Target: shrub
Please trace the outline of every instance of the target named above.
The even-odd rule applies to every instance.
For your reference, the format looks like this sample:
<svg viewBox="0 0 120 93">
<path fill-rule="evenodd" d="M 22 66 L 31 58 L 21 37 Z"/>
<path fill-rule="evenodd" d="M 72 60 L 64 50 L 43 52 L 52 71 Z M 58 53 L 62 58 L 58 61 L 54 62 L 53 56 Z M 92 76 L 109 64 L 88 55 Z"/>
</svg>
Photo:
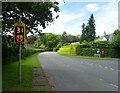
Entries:
<svg viewBox="0 0 120 93">
<path fill-rule="evenodd" d="M 43 44 L 41 44 L 39 48 L 41 49 L 45 49 L 45 45 Z"/>
<path fill-rule="evenodd" d="M 10 47 L 3 47 L 2 52 L 2 63 L 4 64 L 16 61 L 20 60 L 19 59 L 19 48 L 18 47 L 14 48 Z M 26 48 L 22 48 L 21 52 L 21 56 L 23 60 L 24 58 L 29 56 L 37 52 L 41 52 L 45 50 L 39 50 L 41 49 L 38 50 Z"/>
<path fill-rule="evenodd" d="M 74 55 L 72 54 L 76 55 L 76 47 L 70 46 L 63 46 L 65 47 L 61 47 L 58 52 L 64 54 L 71 54 Z"/>
<path fill-rule="evenodd" d="M 78 46 L 77 48 L 76 46 L 76 55 L 87 56 L 93 56 L 94 54 L 94 50 L 91 48 L 82 48 Z"/>
<path fill-rule="evenodd" d="M 53 51 L 57 52 L 62 46 L 62 45 L 61 41 L 54 49 L 53 47 Z"/>
</svg>

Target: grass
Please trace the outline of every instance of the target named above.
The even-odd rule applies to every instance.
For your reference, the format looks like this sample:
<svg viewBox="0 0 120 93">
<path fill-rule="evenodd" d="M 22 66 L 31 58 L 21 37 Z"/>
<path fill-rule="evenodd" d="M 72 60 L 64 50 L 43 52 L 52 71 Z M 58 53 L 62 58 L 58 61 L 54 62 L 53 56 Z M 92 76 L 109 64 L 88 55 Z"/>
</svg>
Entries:
<svg viewBox="0 0 120 93">
<path fill-rule="evenodd" d="M 94 60 L 120 60 L 120 59 L 116 58 L 112 58 L 100 57 L 88 56 L 79 56 L 66 54 L 60 53 L 58 53 L 58 54 L 72 58 L 82 58 Z"/>
<path fill-rule="evenodd" d="M 33 79 L 33 68 L 36 67 L 40 67 L 40 64 L 37 57 L 38 53 L 34 54 L 33 55 L 28 57 L 23 60 L 22 59 L 21 66 L 22 71 L 21 74 L 22 72 L 21 79 L 22 81 L 20 85 L 19 82 L 18 75 L 19 77 L 18 70 L 19 72 L 18 67 L 18 63 L 20 62 L 15 62 L 3 65 L 2 78 L 3 91 L 33 91 L 32 87 Z"/>
</svg>

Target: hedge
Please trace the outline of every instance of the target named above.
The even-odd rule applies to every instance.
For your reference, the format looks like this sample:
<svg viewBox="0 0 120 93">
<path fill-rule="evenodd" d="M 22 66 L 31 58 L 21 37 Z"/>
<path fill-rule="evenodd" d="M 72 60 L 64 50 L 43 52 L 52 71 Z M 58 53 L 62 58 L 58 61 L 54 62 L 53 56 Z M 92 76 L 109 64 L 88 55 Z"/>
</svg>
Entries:
<svg viewBox="0 0 120 93">
<path fill-rule="evenodd" d="M 76 55 L 87 56 L 93 56 L 94 54 L 94 50 L 91 48 L 80 48 L 78 47 L 80 46 L 76 47 Z"/>
<path fill-rule="evenodd" d="M 58 52 L 59 53 L 65 54 L 76 55 L 76 48 L 74 47 L 67 46 L 69 47 L 61 47 Z"/>
<path fill-rule="evenodd" d="M 99 48 L 94 49 L 90 48 L 80 48 L 79 45 L 76 49 L 76 55 L 87 56 L 94 56 L 95 53 L 96 55 L 96 50 Z M 120 50 L 116 49 L 106 48 L 100 48 L 100 53 L 101 55 L 101 51 L 104 50 L 105 54 L 106 55 L 102 55 L 105 57 L 118 58 L 120 58 Z"/>
<path fill-rule="evenodd" d="M 97 53 L 96 52 L 99 48 L 100 50 L 100 55 L 103 49 L 105 53 L 105 55 L 101 55 L 105 57 L 120 58 L 120 46 L 118 46 L 118 44 L 114 42 L 102 41 L 98 42 L 91 42 L 87 43 L 89 42 L 84 42 L 78 45 L 77 44 L 76 51 L 76 55 L 87 56 L 95 56 L 93 55 Z"/>
<path fill-rule="evenodd" d="M 2 47 L 2 63 L 4 64 L 16 61 L 20 60 L 19 59 L 19 48 L 6 47 Z M 38 50 L 32 49 L 22 48 L 21 52 L 21 56 L 23 60 L 24 58 L 29 56 L 37 52 L 41 52 L 45 50 Z"/>
</svg>

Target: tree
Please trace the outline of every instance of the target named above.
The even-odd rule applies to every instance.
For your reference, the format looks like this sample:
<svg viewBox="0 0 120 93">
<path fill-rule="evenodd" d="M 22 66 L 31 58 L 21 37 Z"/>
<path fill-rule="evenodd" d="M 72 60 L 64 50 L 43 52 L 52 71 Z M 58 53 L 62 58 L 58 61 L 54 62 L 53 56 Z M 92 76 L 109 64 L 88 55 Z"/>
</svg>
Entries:
<svg viewBox="0 0 120 93">
<path fill-rule="evenodd" d="M 114 45 L 115 46 L 113 47 L 120 48 L 120 30 L 118 29 L 114 31 L 113 41 Z"/>
<path fill-rule="evenodd" d="M 80 40 L 82 43 L 85 39 L 88 43 L 89 42 L 94 40 L 96 36 L 95 27 L 95 22 L 93 14 L 91 14 L 91 15 L 85 28 L 85 24 L 83 22 L 82 29 L 82 34 Z"/>
<path fill-rule="evenodd" d="M 88 42 L 91 41 L 93 41 L 94 40 L 96 36 L 95 27 L 95 22 L 93 14 L 91 14 L 91 15 L 88 22 L 88 35 L 89 39 L 88 37 Z"/>
<path fill-rule="evenodd" d="M 85 32 L 86 34 L 85 29 L 85 24 L 83 22 L 82 29 L 82 34 L 80 40 L 80 42 L 82 42 L 87 39 L 86 38 Z"/>
<path fill-rule="evenodd" d="M 34 44 L 34 47 L 39 48 L 40 48 L 41 44 L 43 46 L 45 46 L 46 50 L 50 51 L 54 50 L 52 49 L 54 48 L 59 44 L 60 40 L 61 39 L 57 36 L 59 35 L 55 35 L 50 33 L 49 34 L 45 34 L 40 36 L 36 41 Z"/>
<path fill-rule="evenodd" d="M 2 5 L 2 27 L 3 33 L 4 35 L 7 31 L 8 32 L 12 33 L 13 29 L 14 22 L 18 22 L 19 17 L 21 17 L 21 21 L 25 23 L 26 25 L 27 33 L 31 32 L 33 35 L 35 31 L 38 32 L 39 32 L 37 28 L 36 28 L 38 25 L 39 24 L 44 28 L 56 19 L 58 18 L 58 15 L 56 15 L 53 19 L 53 11 L 57 12 L 55 13 L 59 12 L 59 7 L 57 5 L 59 4 L 56 2 L 23 2 L 25 3 L 21 2 L 3 2 Z"/>
<path fill-rule="evenodd" d="M 113 41 L 112 44 L 114 49 L 116 50 L 115 53 L 117 56 L 116 57 L 120 58 L 120 30 L 118 29 L 114 31 Z"/>
<path fill-rule="evenodd" d="M 67 35 L 66 31 L 64 31 L 61 38 L 62 38 L 62 43 L 65 43 L 67 40 Z"/>
</svg>

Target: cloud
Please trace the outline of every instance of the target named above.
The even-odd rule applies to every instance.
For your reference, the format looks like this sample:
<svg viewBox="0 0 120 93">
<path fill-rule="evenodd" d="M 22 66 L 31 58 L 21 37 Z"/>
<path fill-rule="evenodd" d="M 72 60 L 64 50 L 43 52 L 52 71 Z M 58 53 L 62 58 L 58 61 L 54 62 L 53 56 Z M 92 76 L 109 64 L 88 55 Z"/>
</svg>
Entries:
<svg viewBox="0 0 120 93">
<path fill-rule="evenodd" d="M 47 33 L 62 34 L 64 30 L 65 31 L 69 34 L 71 34 L 76 35 L 81 34 L 82 24 L 83 23 L 85 23 L 86 24 L 88 19 L 90 15 L 91 14 L 85 11 L 83 12 L 78 11 L 80 12 L 76 14 L 74 11 L 71 11 L 67 13 L 62 12 L 62 9 L 61 12 L 59 14 L 59 18 L 55 20 L 54 24 L 50 24 L 52 25 L 43 30 L 43 32 Z M 92 10 L 92 9 L 91 7 L 91 11 L 96 11 L 98 12 L 94 12 L 94 15 L 96 27 L 96 34 L 101 36 L 101 34 L 102 36 L 105 30 L 107 34 L 110 34 L 114 32 L 114 30 L 118 28 L 118 3 L 116 2 L 108 2 L 110 3 L 106 2 L 108 3 L 104 3 L 100 4 L 100 5 L 99 4 L 100 3 L 95 4 L 95 3 L 91 5 L 93 5 L 96 9 Z M 88 6 L 88 4 L 86 5 L 85 3 L 84 7 L 87 6 Z M 69 8 L 63 8 L 69 10 Z M 84 8 L 80 8 L 81 10 L 82 11 L 83 9 Z M 98 7 L 98 5 L 100 6 L 99 7 Z M 90 10 L 90 7 L 89 8 Z"/>
<path fill-rule="evenodd" d="M 118 3 L 116 2 L 111 2 L 101 7 L 101 11 L 103 12 L 101 12 L 97 14 L 96 14 L 95 18 L 96 22 L 96 31 L 97 35 L 103 35 L 103 34 L 105 30 L 107 34 L 110 34 L 114 32 L 114 29 L 115 31 L 118 27 Z"/>
<path fill-rule="evenodd" d="M 58 34 L 62 34 L 63 32 L 64 31 L 65 31 L 70 34 L 77 34 L 73 32 L 76 31 L 76 26 L 80 26 L 79 25 L 75 25 L 78 23 L 74 24 L 73 23 L 72 24 L 73 20 L 77 20 L 77 18 L 81 18 L 85 15 L 84 14 L 80 14 L 82 13 L 75 15 L 77 14 L 66 14 L 60 13 L 59 16 L 58 20 L 57 18 L 56 20 L 53 25 L 52 23 L 51 26 L 50 26 L 43 30 L 43 32 L 50 33 Z M 69 25 L 70 22 L 72 25 Z M 78 30 L 78 27 L 77 28 Z"/>
<path fill-rule="evenodd" d="M 97 4 L 88 4 L 87 6 L 86 4 L 86 9 L 91 12 L 93 12 L 99 10 L 99 6 L 98 8 Z"/>
</svg>

